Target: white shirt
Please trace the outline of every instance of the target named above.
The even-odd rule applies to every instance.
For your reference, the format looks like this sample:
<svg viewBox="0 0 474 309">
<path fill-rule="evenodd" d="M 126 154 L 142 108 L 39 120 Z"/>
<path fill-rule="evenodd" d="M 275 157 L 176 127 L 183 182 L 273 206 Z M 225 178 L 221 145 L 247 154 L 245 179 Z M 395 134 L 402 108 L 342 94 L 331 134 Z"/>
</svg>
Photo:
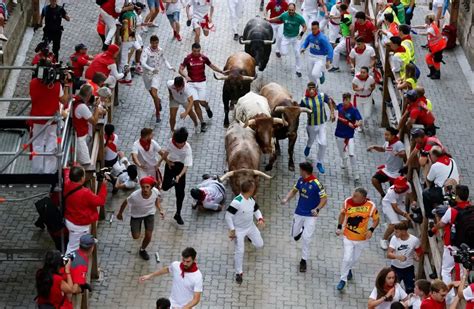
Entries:
<svg viewBox="0 0 474 309">
<path fill-rule="evenodd" d="M 74 111 L 74 114 L 76 118 L 80 119 L 84 119 L 88 120 L 88 119 L 92 118 L 93 114 L 85 103 L 82 103 L 78 105 Z M 92 126 L 89 122 L 88 124 L 88 135 L 91 136 L 92 134 Z"/>
<path fill-rule="evenodd" d="M 239 195 L 235 197 L 229 206 L 227 210 L 225 215 L 225 219 L 227 223 L 230 230 L 238 229 L 243 230 L 250 228 L 253 224 L 253 216 L 255 216 L 257 220 L 263 217 L 260 211 L 256 206 L 255 200 L 251 197 L 247 200 L 243 195 L 239 194 Z"/>
<path fill-rule="evenodd" d="M 308 14 L 318 12 L 318 1 L 316 0 L 304 0 L 303 5 L 302 3 L 301 10 L 306 14 Z"/>
<path fill-rule="evenodd" d="M 204 191 L 206 194 L 205 198 L 202 203 L 204 208 L 216 210 L 225 198 L 225 187 L 216 180 L 212 179 L 207 179 L 197 186 L 199 189 Z"/>
<path fill-rule="evenodd" d="M 470 301 L 474 301 L 474 295 L 473 291 L 474 285 L 472 283 L 463 290 L 463 295 L 465 300 L 469 302 Z"/>
<path fill-rule="evenodd" d="M 375 81 L 373 77 L 369 75 L 367 80 L 363 81 L 356 77 L 353 78 L 352 83 L 356 85 L 358 87 L 364 89 L 361 91 L 356 91 L 355 93 L 361 96 L 366 96 L 371 95 L 372 91 L 371 89 L 371 85 L 375 84 Z"/>
<path fill-rule="evenodd" d="M 193 11 L 192 18 L 200 20 L 204 19 L 204 16 L 208 14 L 211 6 L 214 6 L 214 1 L 212 0 L 190 0 L 188 3 L 192 8 Z"/>
<path fill-rule="evenodd" d="M 186 82 L 183 89 L 182 89 L 178 92 L 175 87 L 174 84 L 174 80 L 170 80 L 167 82 L 167 86 L 171 93 L 174 100 L 179 103 L 184 104 L 186 104 L 189 97 L 193 96 L 192 95 L 190 91 L 189 87 L 187 83 Z"/>
<path fill-rule="evenodd" d="M 396 154 L 406 150 L 404 144 L 400 141 L 395 142 L 391 145 L 386 141 L 383 146 L 385 151 L 385 166 L 382 171 L 388 176 L 394 178 L 400 176 L 399 171 L 403 167 L 404 163 L 403 159 Z"/>
<path fill-rule="evenodd" d="M 156 214 L 156 202 L 160 195 L 158 189 L 153 187 L 151 191 L 151 196 L 146 199 L 142 196 L 142 188 L 135 191 L 127 198 L 127 202 L 129 207 L 131 217 L 136 218 L 140 218 Z"/>
<path fill-rule="evenodd" d="M 441 9 L 444 5 L 444 0 L 433 0 L 432 6 L 433 10 L 433 11 L 436 15 L 437 8 L 441 7 Z"/>
<path fill-rule="evenodd" d="M 405 201 L 406 195 L 412 192 L 410 184 L 408 183 L 409 187 L 410 188 L 406 191 L 402 193 L 396 193 L 394 189 L 394 186 L 389 187 L 386 194 L 382 200 L 382 207 L 385 208 L 392 208 L 391 204 L 397 204 L 398 208 L 403 210 L 404 208 L 405 210 Z M 392 239 L 394 238 L 393 236 Z"/>
<path fill-rule="evenodd" d="M 173 143 L 171 138 L 168 146 L 166 150 L 168 153 L 168 160 L 172 161 L 173 162 L 179 162 L 183 163 L 185 167 L 191 167 L 193 163 L 192 152 L 191 146 L 190 146 L 188 142 L 187 141 L 185 145 L 182 149 L 177 148 Z"/>
<path fill-rule="evenodd" d="M 174 3 L 167 3 L 166 6 L 166 14 L 169 15 L 170 15 L 176 12 L 180 12 L 183 7 L 183 5 L 182 0 L 178 0 Z"/>
<path fill-rule="evenodd" d="M 107 146 L 105 146 L 105 160 L 108 161 L 114 160 L 117 156 L 117 152 L 116 152 L 112 150 Z M 118 137 L 114 132 L 113 134 L 113 140 L 111 143 L 118 145 Z"/>
<path fill-rule="evenodd" d="M 398 301 L 402 300 L 407 297 L 407 294 L 400 285 L 399 283 L 396 283 L 395 288 L 395 294 L 392 301 L 385 301 L 379 305 L 374 308 L 377 309 L 390 309 L 391 304 Z M 377 290 L 378 289 L 374 288 L 369 297 L 370 299 L 377 300 Z"/>
<path fill-rule="evenodd" d="M 168 69 L 173 69 L 165 56 L 162 48 L 158 47 L 156 50 L 150 49 L 152 47 L 148 46 L 144 48 L 140 59 L 141 65 L 145 71 L 145 73 L 149 75 L 152 74 L 155 69 L 159 69 L 160 65 L 164 62 Z"/>
<path fill-rule="evenodd" d="M 366 44 L 366 47 L 364 51 L 360 54 L 355 51 L 355 48 L 352 49 L 349 56 L 350 58 L 355 59 L 355 72 L 359 72 L 361 68 L 361 67 L 365 66 L 369 68 L 370 70 L 371 59 L 376 56 L 375 55 L 375 50 L 370 45 Z"/>
<path fill-rule="evenodd" d="M 161 150 L 161 146 L 154 140 L 151 141 L 151 143 L 149 151 L 145 151 L 138 140 L 134 142 L 132 149 L 132 154 L 137 154 L 139 162 L 144 165 L 150 167 L 154 167 L 158 164 L 159 160 L 159 156 L 158 152 Z"/>
<path fill-rule="evenodd" d="M 414 261 L 415 249 L 420 248 L 420 240 L 416 237 L 410 234 L 408 240 L 403 240 L 394 236 L 390 239 L 389 247 L 395 250 L 395 254 L 405 256 L 408 258 L 404 262 L 395 259 L 391 260 L 391 265 L 398 268 L 406 268 L 414 265 Z"/>
<path fill-rule="evenodd" d="M 422 301 L 420 297 L 414 294 L 412 294 L 407 305 L 412 307 L 412 309 L 420 309 Z"/>
<path fill-rule="evenodd" d="M 124 172 L 118 176 L 117 181 L 120 184 L 124 184 L 126 189 L 133 189 L 138 185 L 137 181 L 136 181 L 131 180 L 127 172 L 126 171 Z M 136 180 L 139 178 L 137 176 L 137 178 Z"/>
<path fill-rule="evenodd" d="M 337 5 L 333 5 L 330 11 L 329 15 L 337 18 L 335 19 L 330 19 L 337 24 L 340 23 L 340 17 L 341 15 L 339 9 L 338 10 Z M 338 27 L 339 29 L 339 25 L 335 25 L 331 23 L 331 20 L 329 23 L 330 26 Z"/>
<path fill-rule="evenodd" d="M 182 308 L 193 299 L 195 293 L 197 292 L 202 293 L 203 289 L 203 279 L 202 274 L 199 269 L 195 272 L 188 272 L 184 273 L 184 277 L 181 275 L 180 262 L 176 261 L 169 266 L 169 273 L 173 276 L 172 287 L 170 298 L 171 306 L 173 308 Z"/>
<path fill-rule="evenodd" d="M 449 178 L 455 179 L 459 184 L 459 174 L 458 170 L 457 165 L 453 159 L 450 159 L 450 163 L 448 166 L 444 164 L 439 162 L 435 162 L 431 167 L 427 177 L 429 181 L 434 183 L 437 187 L 443 187 L 445 182 Z M 449 176 L 452 165 L 453 167 L 452 172 L 450 176 Z"/>
</svg>

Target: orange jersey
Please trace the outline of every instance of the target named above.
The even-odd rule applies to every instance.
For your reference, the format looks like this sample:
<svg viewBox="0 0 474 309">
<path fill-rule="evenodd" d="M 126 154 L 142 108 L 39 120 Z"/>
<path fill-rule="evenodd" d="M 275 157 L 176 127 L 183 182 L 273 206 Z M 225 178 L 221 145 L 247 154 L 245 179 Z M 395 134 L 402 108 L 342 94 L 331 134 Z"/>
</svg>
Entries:
<svg viewBox="0 0 474 309">
<path fill-rule="evenodd" d="M 367 200 L 362 204 L 357 204 L 353 202 L 352 198 L 347 198 L 344 203 L 344 207 L 342 210 L 346 216 L 346 223 L 344 229 L 344 235 L 347 239 L 356 241 L 365 240 L 368 227 L 369 219 L 372 218 L 372 220 L 379 220 L 379 215 L 377 209 L 375 205 L 371 200 Z"/>
</svg>

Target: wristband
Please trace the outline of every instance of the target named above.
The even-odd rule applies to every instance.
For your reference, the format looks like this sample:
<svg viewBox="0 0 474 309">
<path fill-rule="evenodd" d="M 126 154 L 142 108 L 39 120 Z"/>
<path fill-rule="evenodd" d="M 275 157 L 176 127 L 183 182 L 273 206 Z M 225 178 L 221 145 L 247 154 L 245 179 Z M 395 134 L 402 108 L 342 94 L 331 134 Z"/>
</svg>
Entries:
<svg viewBox="0 0 474 309">
<path fill-rule="evenodd" d="M 338 224 L 337 227 L 337 229 L 342 229 L 342 224 Z"/>
<path fill-rule="evenodd" d="M 315 208 L 316 212 L 319 213 L 320 211 L 320 209 L 319 208 Z"/>
<path fill-rule="evenodd" d="M 368 231 L 371 231 L 373 233 L 375 229 L 376 228 L 372 227 L 368 229 L 370 230 Z"/>
<path fill-rule="evenodd" d="M 301 31 L 299 35 L 302 36 L 304 35 L 304 31 Z"/>
</svg>

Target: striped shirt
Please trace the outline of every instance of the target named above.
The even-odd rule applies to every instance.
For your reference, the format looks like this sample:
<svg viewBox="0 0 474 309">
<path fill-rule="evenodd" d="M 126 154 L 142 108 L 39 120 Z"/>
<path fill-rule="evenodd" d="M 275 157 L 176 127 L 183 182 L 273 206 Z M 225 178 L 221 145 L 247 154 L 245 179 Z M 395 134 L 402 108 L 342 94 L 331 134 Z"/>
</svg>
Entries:
<svg viewBox="0 0 474 309">
<path fill-rule="evenodd" d="M 321 125 L 327 121 L 327 116 L 325 108 L 324 103 L 329 104 L 329 98 L 325 93 L 321 93 L 316 96 L 312 98 L 305 96 L 301 101 L 300 106 L 310 108 L 313 112 L 310 114 L 308 114 L 308 120 L 307 125 Z"/>
</svg>

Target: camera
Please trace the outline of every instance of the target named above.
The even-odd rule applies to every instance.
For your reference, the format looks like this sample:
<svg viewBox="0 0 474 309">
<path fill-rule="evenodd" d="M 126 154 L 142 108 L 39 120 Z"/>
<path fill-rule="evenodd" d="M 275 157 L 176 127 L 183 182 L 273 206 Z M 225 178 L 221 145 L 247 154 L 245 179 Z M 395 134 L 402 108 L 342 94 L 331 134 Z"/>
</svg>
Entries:
<svg viewBox="0 0 474 309">
<path fill-rule="evenodd" d="M 458 250 L 452 252 L 453 258 L 454 256 L 454 261 L 463 265 L 467 270 L 471 270 L 473 269 L 474 257 L 474 250 L 473 250 L 467 245 L 463 243 Z"/>
<path fill-rule="evenodd" d="M 75 253 L 73 252 L 71 252 L 62 256 L 63 264 L 66 265 L 69 261 L 69 260 L 73 261 L 75 257 Z"/>
<path fill-rule="evenodd" d="M 96 177 L 98 182 L 103 182 L 103 181 L 106 177 L 106 175 L 110 175 L 111 168 L 110 167 L 106 167 L 101 169 L 96 173 Z"/>
<path fill-rule="evenodd" d="M 68 81 L 68 73 L 73 74 L 69 67 L 61 62 L 53 64 L 48 62 L 40 62 L 36 68 L 34 74 L 35 77 L 41 79 L 44 84 L 51 84 L 57 81 L 62 83 Z"/>
</svg>

